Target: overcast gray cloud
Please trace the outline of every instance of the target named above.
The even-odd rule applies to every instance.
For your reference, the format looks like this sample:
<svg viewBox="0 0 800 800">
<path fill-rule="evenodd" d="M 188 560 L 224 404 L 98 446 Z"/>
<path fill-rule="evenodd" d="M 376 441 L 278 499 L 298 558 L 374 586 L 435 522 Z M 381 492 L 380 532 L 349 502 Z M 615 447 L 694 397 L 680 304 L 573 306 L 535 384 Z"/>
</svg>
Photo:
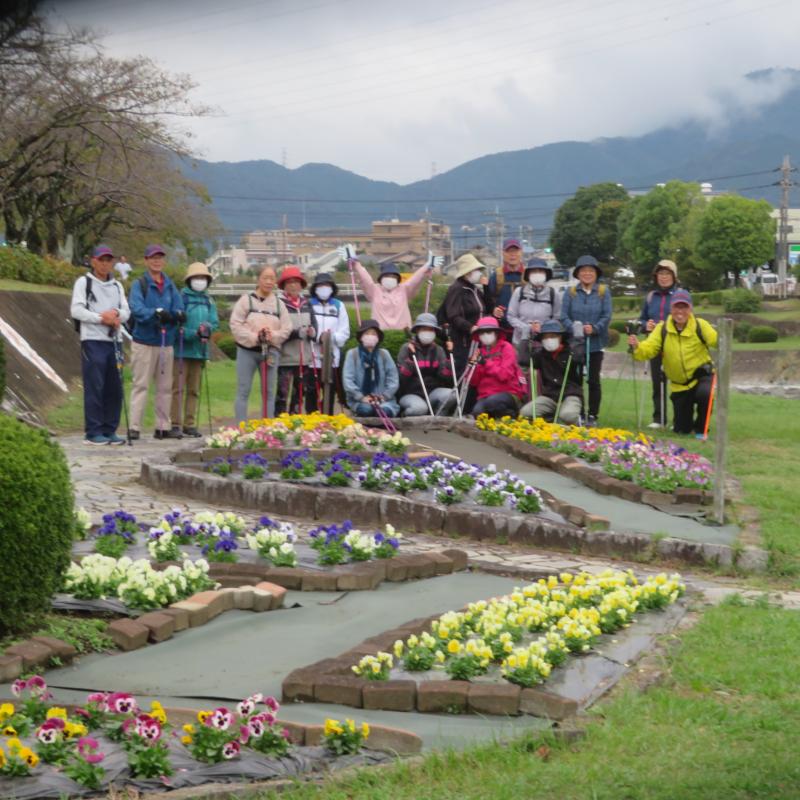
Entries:
<svg viewBox="0 0 800 800">
<path fill-rule="evenodd" d="M 800 67 L 800 5 L 794 0 L 604 0 L 562 0 L 556 3 L 539 0 L 456 1 L 282 0 L 173 1 L 63 0 L 52 4 L 54 22 L 95 27 L 112 55 L 148 55 L 168 70 L 191 74 L 198 85 L 194 99 L 217 108 L 218 116 L 191 122 L 198 154 L 211 160 L 282 159 L 284 150 L 290 168 L 309 162 L 329 162 L 372 178 L 405 182 L 430 177 L 432 164 L 441 172 L 487 153 L 531 147 L 553 141 L 637 134 L 694 117 L 718 127 L 731 107 L 752 107 L 774 99 L 781 85 L 755 88 L 742 79 L 745 73 L 772 66 Z"/>
</svg>

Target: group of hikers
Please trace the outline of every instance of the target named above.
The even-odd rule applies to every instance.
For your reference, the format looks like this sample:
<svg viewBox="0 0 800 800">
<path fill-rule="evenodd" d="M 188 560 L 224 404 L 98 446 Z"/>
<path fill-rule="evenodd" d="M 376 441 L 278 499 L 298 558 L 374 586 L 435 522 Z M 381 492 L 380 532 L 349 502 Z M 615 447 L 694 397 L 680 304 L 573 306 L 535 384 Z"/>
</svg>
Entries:
<svg viewBox="0 0 800 800">
<path fill-rule="evenodd" d="M 503 243 L 503 265 L 491 271 L 470 252 L 453 263 L 454 279 L 438 309 L 411 317 L 409 303 L 431 276 L 433 257 L 405 282 L 397 264 L 383 264 L 376 281 L 348 249 L 351 280 L 359 282 L 372 312 L 362 320 L 356 298 L 357 325 L 354 347 L 346 348 L 351 335 L 349 316 L 332 273 L 318 273 L 310 286 L 299 266 L 263 267 L 253 291 L 240 296 L 230 312 L 230 329 L 236 343 L 236 421 L 246 421 L 254 376 L 260 375 L 263 417 L 285 412 L 333 411 L 334 398 L 357 417 L 443 415 L 541 418 L 569 425 L 597 426 L 602 398 L 601 370 L 612 316 L 611 294 L 598 261 L 591 254 L 578 257 L 572 274 L 577 283 L 562 290 L 549 284 L 554 273 L 543 258 L 524 261 L 521 242 L 510 238 Z M 122 326 L 130 331 L 132 383 L 128 438 L 138 440 L 149 387 L 155 385 L 155 439 L 198 436 L 198 402 L 212 334 L 220 327 L 216 306 L 208 291 L 213 277 L 200 261 L 189 265 L 180 290 L 164 272 L 165 250 L 150 244 L 144 251 L 145 273 L 131 284 L 129 303 L 122 284 L 112 276 L 113 251 L 102 244 L 92 254 L 90 271 L 75 282 L 71 311 L 81 334 L 86 442 L 94 444 L 122 444 L 127 440 L 118 435 L 122 402 Z M 666 392 L 671 392 L 674 432 L 703 435 L 710 400 L 713 369 L 709 348 L 717 347 L 717 333 L 709 323 L 694 316 L 691 295 L 679 286 L 674 262 L 664 259 L 653 268 L 653 288 L 646 295 L 639 321 L 629 326 L 628 348 L 633 360 L 651 362 L 654 429 L 667 425 Z M 381 345 L 387 330 L 404 330 L 408 337 L 395 358 Z M 648 335 L 641 343 L 636 333 L 641 330 Z"/>
</svg>

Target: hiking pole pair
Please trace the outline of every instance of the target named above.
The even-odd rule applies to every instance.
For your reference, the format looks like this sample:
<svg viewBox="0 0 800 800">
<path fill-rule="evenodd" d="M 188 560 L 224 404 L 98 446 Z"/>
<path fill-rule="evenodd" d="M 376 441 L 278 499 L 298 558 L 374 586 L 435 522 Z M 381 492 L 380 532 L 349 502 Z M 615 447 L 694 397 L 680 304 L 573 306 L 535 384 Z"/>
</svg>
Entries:
<svg viewBox="0 0 800 800">
<path fill-rule="evenodd" d="M 408 345 L 422 391 L 426 403 L 431 416 L 434 416 L 434 412 L 432 406 L 423 378 L 421 370 L 416 354 L 414 342 L 412 340 Z"/>
<path fill-rule="evenodd" d="M 463 419 L 461 407 L 461 401 L 459 391 L 459 384 L 455 367 L 449 324 L 445 323 L 443 326 L 446 342 L 446 348 L 449 358 L 453 381 L 453 388 L 455 396 L 459 419 Z M 437 410 L 436 415 L 442 413 L 444 408 L 449 405 L 449 398 L 446 403 L 442 403 Z"/>
<path fill-rule="evenodd" d="M 261 360 L 260 364 L 262 397 L 262 419 L 267 419 L 268 415 L 268 366 L 269 344 L 267 339 L 262 330 L 259 336 L 261 347 Z"/>
<path fill-rule="evenodd" d="M 555 412 L 553 422 L 559 424 L 560 411 L 571 366 L 572 362 L 572 353 L 570 352 L 567 362 L 560 390 Z"/>
<path fill-rule="evenodd" d="M 209 348 L 209 338 L 200 336 L 200 340 L 204 350 L 202 373 L 202 380 L 205 387 L 209 432 L 209 436 L 213 436 L 210 393 L 208 378 Z M 199 421 L 199 412 L 198 419 Z"/>
<path fill-rule="evenodd" d="M 530 341 L 529 344 L 529 375 L 531 394 L 531 422 L 533 423 L 536 418 L 536 405 L 537 383 L 537 378 L 533 363 L 533 356 L 530 352 Z"/>
<path fill-rule="evenodd" d="M 183 398 L 185 377 L 184 374 L 184 325 L 186 317 L 185 312 L 179 311 L 174 314 L 179 325 L 178 333 L 178 429 L 179 427 L 177 438 L 183 438 L 183 433 L 182 433 L 184 418 Z M 176 422 L 173 421 L 173 427 Z"/>
<path fill-rule="evenodd" d="M 125 394 L 124 379 L 124 355 L 121 337 L 118 333 L 114 335 L 114 345 L 117 367 L 119 376 L 123 410 L 127 434 L 126 434 L 127 446 L 132 446 L 131 431 L 129 421 L 128 407 Z"/>
<path fill-rule="evenodd" d="M 398 432 L 396 427 L 381 406 L 380 401 L 376 400 L 372 400 L 371 403 L 377 415 L 380 419 L 386 430 L 391 434 Z"/>
</svg>

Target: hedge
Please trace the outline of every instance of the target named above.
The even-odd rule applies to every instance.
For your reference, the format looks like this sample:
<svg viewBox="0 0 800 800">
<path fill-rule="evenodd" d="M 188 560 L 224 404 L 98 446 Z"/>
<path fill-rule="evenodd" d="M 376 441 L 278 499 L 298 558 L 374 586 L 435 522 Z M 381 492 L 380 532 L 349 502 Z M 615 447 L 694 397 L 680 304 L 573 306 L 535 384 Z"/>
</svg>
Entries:
<svg viewBox="0 0 800 800">
<path fill-rule="evenodd" d="M 723 310 L 728 313 L 749 313 L 756 312 L 760 309 L 761 303 L 761 297 L 757 294 L 746 289 L 740 288 L 732 290 L 722 297 L 722 302 Z"/>
<path fill-rule="evenodd" d="M 0 247 L 0 278 L 18 280 L 36 284 L 48 284 L 70 289 L 78 277 L 86 272 L 83 268 L 74 266 L 66 262 L 47 257 L 45 258 L 36 255 L 23 248 L 11 246 Z"/>
<path fill-rule="evenodd" d="M 5 354 L 4 345 L 4 339 L 0 336 L 0 402 L 2 402 L 6 383 Z"/>
<path fill-rule="evenodd" d="M 777 329 L 768 325 L 756 325 L 751 327 L 747 336 L 747 341 L 754 343 L 776 342 L 780 336 Z"/>
<path fill-rule="evenodd" d="M 23 630 L 30 622 L 32 616 L 48 609 L 53 594 L 60 589 L 64 572 L 69 564 L 73 530 L 73 496 L 68 466 L 63 451 L 45 432 L 31 428 L 8 416 L 0 415 L 0 498 L 0 563 L 2 570 L 0 585 L 0 636 Z"/>
</svg>

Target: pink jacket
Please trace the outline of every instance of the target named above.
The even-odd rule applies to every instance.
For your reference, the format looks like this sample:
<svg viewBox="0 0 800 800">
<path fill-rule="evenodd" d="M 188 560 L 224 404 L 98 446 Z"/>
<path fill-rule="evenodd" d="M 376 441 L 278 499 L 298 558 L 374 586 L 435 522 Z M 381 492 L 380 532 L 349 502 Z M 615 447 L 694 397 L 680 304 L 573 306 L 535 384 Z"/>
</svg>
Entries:
<svg viewBox="0 0 800 800">
<path fill-rule="evenodd" d="M 474 371 L 470 383 L 477 388 L 477 396 L 479 400 L 492 395 L 507 392 L 519 397 L 524 397 L 527 390 L 526 381 L 517 362 L 516 349 L 509 343 L 502 339 L 489 348 L 479 344 L 480 360 Z"/>
<path fill-rule="evenodd" d="M 371 317 L 377 321 L 383 330 L 402 330 L 410 327 L 412 323 L 409 308 L 409 302 L 419 290 L 423 282 L 429 273 L 424 266 L 418 269 L 409 280 L 399 283 L 395 289 L 388 291 L 374 281 L 370 274 L 357 260 L 354 267 L 364 293 L 372 307 Z"/>
</svg>

